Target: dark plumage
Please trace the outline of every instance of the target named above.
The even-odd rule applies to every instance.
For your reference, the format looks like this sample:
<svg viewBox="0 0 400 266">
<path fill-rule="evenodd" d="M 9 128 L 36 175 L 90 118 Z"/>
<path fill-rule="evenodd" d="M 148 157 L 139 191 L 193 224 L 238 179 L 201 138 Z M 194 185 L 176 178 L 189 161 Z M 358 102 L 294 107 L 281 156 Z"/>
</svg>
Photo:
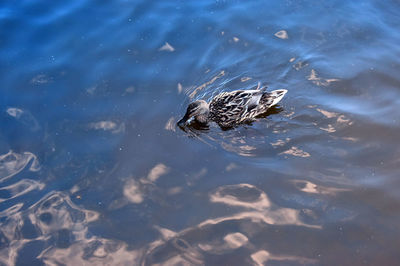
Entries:
<svg viewBox="0 0 400 266">
<path fill-rule="evenodd" d="M 224 128 L 228 128 L 244 122 L 252 121 L 259 115 L 263 114 L 271 107 L 275 105 L 283 98 L 287 91 L 283 89 L 267 92 L 265 87 L 261 89 L 249 90 L 240 90 L 229 92 L 223 92 L 214 97 L 209 104 L 203 100 L 199 100 L 191 103 L 188 107 L 185 115 L 177 124 L 181 126 L 194 120 L 201 124 L 206 124 L 210 121 L 214 121 L 220 126 Z"/>
</svg>

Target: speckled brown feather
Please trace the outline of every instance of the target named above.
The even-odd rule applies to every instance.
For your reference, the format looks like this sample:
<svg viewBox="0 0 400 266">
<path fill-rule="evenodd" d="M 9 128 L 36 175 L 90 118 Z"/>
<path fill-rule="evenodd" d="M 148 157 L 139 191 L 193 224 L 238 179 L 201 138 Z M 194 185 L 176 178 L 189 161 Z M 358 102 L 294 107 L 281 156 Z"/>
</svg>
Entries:
<svg viewBox="0 0 400 266">
<path fill-rule="evenodd" d="M 279 90 L 270 92 L 266 92 L 264 88 L 260 90 L 240 90 L 229 92 L 224 92 L 214 97 L 209 105 L 209 119 L 217 123 L 222 127 L 232 127 L 240 123 L 254 120 L 259 115 L 266 112 L 269 108 L 277 103 L 283 97 L 287 90 Z"/>
</svg>

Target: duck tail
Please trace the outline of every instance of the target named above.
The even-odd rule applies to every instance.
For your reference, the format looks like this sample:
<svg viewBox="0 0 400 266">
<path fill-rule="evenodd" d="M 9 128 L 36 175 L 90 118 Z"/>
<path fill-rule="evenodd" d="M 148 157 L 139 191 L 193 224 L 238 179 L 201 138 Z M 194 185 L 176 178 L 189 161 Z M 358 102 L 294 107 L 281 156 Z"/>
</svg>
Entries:
<svg viewBox="0 0 400 266">
<path fill-rule="evenodd" d="M 264 93 L 261 98 L 260 101 L 261 104 L 264 105 L 268 106 L 268 108 L 273 106 L 280 102 L 287 92 L 287 90 L 285 89 L 278 89 L 280 90 L 276 90 L 269 92 Z"/>
</svg>

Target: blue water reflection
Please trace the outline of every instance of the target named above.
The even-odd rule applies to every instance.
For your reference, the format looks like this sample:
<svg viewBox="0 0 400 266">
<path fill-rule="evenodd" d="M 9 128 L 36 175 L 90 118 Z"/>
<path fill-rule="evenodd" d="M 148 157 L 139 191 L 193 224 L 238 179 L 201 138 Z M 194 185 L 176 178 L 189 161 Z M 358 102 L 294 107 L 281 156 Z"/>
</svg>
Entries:
<svg viewBox="0 0 400 266">
<path fill-rule="evenodd" d="M 0 5 L 0 264 L 9 265 L 87 265 L 181 265 L 287 265 L 398 264 L 400 194 L 398 178 L 399 152 L 400 47 L 400 7 L 397 1 L 137 1 L 18 1 L 4 0 Z M 183 131 L 176 127 L 189 102 L 199 99 L 209 100 L 218 93 L 243 88 L 248 89 L 265 84 L 271 89 L 287 89 L 288 93 L 279 105 L 257 121 L 224 131 L 214 124 L 207 130 Z"/>
</svg>

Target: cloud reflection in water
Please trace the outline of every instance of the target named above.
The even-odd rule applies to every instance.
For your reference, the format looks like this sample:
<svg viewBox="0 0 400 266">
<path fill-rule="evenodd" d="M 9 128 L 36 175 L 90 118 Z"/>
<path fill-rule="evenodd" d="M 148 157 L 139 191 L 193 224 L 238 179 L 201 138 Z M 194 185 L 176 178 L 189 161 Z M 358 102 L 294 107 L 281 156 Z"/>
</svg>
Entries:
<svg viewBox="0 0 400 266">
<path fill-rule="evenodd" d="M 75 205 L 66 194 L 54 191 L 49 193 L 32 206 L 25 210 L 18 212 L 8 210 L 7 219 L 2 223 L 1 232 L 5 240 L 9 245 L 0 252 L 1 261 L 6 264 L 10 265 L 15 264 L 18 259 L 19 253 L 23 254 L 23 248 L 32 243 L 42 243 L 45 248 L 37 257 L 45 260 L 53 261 L 57 261 L 57 256 L 53 256 L 63 250 L 62 254 L 66 252 L 74 242 L 88 241 L 88 223 L 92 222 L 98 219 L 98 215 L 96 212 L 85 210 Z M 50 259 L 48 254 L 52 254 Z M 64 263 L 68 262 L 65 259 Z"/>
<path fill-rule="evenodd" d="M 136 180 L 132 177 L 127 180 L 123 188 L 123 194 L 127 200 L 133 203 L 139 204 L 143 202 L 145 193 L 153 183 L 157 181 L 161 176 L 167 174 L 170 169 L 165 164 L 159 163 L 152 168 L 149 172 L 147 176 Z"/>
<path fill-rule="evenodd" d="M 29 128 L 30 131 L 36 131 L 40 129 L 40 126 L 35 117 L 27 110 L 23 110 L 19 108 L 13 107 L 8 107 L 6 111 L 8 115 L 9 115 L 14 118 L 23 125 Z"/>
<path fill-rule="evenodd" d="M 96 265 L 101 264 L 120 265 L 172 265 L 176 264 L 189 265 L 197 265 L 213 263 L 216 258 L 228 259 L 239 251 L 240 258 L 235 258 L 240 265 L 249 264 L 262 265 L 269 261 L 286 261 L 313 264 L 316 260 L 287 252 L 277 252 L 273 248 L 273 239 L 259 237 L 260 233 L 276 228 L 283 231 L 290 227 L 295 226 L 309 230 L 320 230 L 321 226 L 312 221 L 314 215 L 308 215 L 308 222 L 303 221 L 301 211 L 313 214 L 313 210 L 281 207 L 272 202 L 266 193 L 254 185 L 245 183 L 221 186 L 209 195 L 210 205 L 225 211 L 212 218 L 207 219 L 177 232 L 158 225 L 153 226 L 160 234 L 159 238 L 146 245 L 133 250 L 123 241 L 104 238 L 91 233 L 90 224 L 99 220 L 99 213 L 87 210 L 74 204 L 66 193 L 55 191 L 50 192 L 34 205 L 24 210 L 22 203 L 3 211 L 0 216 L 7 217 L 1 228 L 1 233 L 7 245 L 0 253 L 1 262 L 5 264 L 15 264 L 27 246 L 32 244 L 44 246 L 33 257 L 49 265 L 69 264 L 80 265 Z M 171 168 L 162 163 L 156 163 L 143 178 L 127 180 L 123 188 L 126 204 L 133 203 L 138 204 L 143 202 L 150 187 L 155 187 L 159 178 L 168 174 Z M 301 191 L 308 193 L 332 194 L 340 191 L 317 185 L 307 181 L 295 180 L 294 185 Z M 25 191 L 28 189 L 16 189 L 26 184 L 41 185 L 37 183 L 23 180 L 8 188 L 17 196 L 19 191 Z M 199 174 L 201 175 L 208 173 L 206 169 Z"/>
<path fill-rule="evenodd" d="M 29 170 L 35 172 L 41 169 L 37 159 L 35 155 L 29 152 L 25 152 L 20 154 L 10 151 L 6 154 L 0 155 L 0 183 L 12 177 L 20 172 L 31 162 L 31 165 L 29 166 Z"/>
<path fill-rule="evenodd" d="M 322 226 L 304 223 L 300 218 L 300 210 L 278 207 L 270 201 L 266 193 L 249 184 L 239 184 L 219 187 L 214 193 L 210 194 L 210 202 L 229 206 L 232 211 L 236 210 L 235 214 L 205 220 L 197 225 L 176 233 L 164 228 L 156 227 L 163 237 L 150 244 L 144 256 L 144 265 L 167 265 L 171 263 L 180 263 L 184 265 L 199 264 L 207 264 L 207 260 L 213 256 L 229 256 L 235 250 L 242 248 L 241 254 L 247 254 L 247 257 L 243 257 L 236 263 L 246 263 L 251 262 L 261 265 L 269 260 L 284 261 L 299 261 L 310 264 L 317 262 L 313 259 L 283 254 L 273 254 L 265 249 L 268 245 L 269 240 L 265 238 L 264 243 L 256 243 L 258 230 L 266 230 L 261 228 L 272 225 L 278 226 L 293 225 L 309 228 L 313 230 L 319 230 Z M 259 250 L 260 246 L 264 248 Z"/>
</svg>

